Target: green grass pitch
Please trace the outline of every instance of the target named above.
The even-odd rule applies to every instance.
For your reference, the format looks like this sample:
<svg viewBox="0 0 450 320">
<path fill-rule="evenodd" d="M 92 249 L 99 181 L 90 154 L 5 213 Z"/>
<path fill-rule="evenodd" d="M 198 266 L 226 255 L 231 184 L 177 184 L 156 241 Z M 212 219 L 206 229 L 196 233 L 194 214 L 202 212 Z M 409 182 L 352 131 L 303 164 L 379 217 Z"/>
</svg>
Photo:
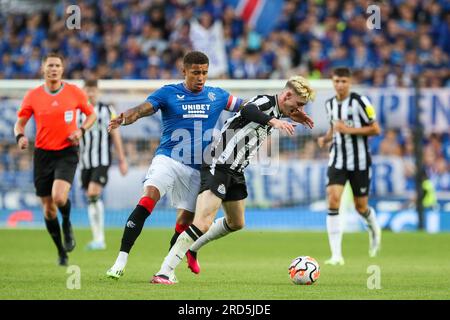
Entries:
<svg viewBox="0 0 450 320">
<path fill-rule="evenodd" d="M 0 299 L 121 299 L 172 300 L 268 300 L 371 299 L 450 299 L 450 234 L 400 233 L 383 232 L 383 249 L 378 258 L 368 258 L 368 237 L 366 233 L 346 233 L 343 240 L 343 250 L 346 266 L 330 266 L 323 264 L 329 255 L 327 235 L 323 232 L 305 232 L 241 231 L 205 246 L 199 254 L 202 270 L 200 275 L 193 275 L 183 261 L 177 270 L 178 284 L 171 286 L 149 284 L 152 274 L 158 270 L 167 251 L 172 229 L 144 229 L 131 253 L 125 275 L 118 281 L 105 278 L 105 272 L 114 262 L 118 252 L 122 231 L 118 229 L 107 229 L 107 251 L 85 252 L 84 247 L 90 238 L 90 231 L 86 229 L 74 229 L 78 245 L 70 255 L 69 264 L 80 267 L 80 289 L 68 289 L 67 284 L 72 274 L 67 272 L 67 268 L 56 266 L 56 250 L 46 230 L 19 230 L 1 229 L 0 234 Z M 300 286 L 292 284 L 288 277 L 288 267 L 292 259 L 300 255 L 309 255 L 317 259 L 321 267 L 320 279 L 313 286 Z M 379 266 L 381 289 L 369 289 L 367 283 L 371 283 L 371 265 Z"/>
</svg>

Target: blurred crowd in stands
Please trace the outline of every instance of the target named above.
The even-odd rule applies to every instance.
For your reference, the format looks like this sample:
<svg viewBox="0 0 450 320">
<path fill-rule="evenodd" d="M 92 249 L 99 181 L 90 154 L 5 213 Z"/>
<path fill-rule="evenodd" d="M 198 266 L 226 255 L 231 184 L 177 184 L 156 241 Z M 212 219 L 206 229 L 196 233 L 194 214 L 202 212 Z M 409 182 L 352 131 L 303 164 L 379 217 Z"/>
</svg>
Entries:
<svg viewBox="0 0 450 320">
<path fill-rule="evenodd" d="M 214 41 L 210 46 L 223 46 L 226 54 L 224 71 L 215 77 L 221 78 L 244 79 L 286 78 L 293 74 L 301 74 L 313 78 L 328 78 L 332 69 L 337 66 L 347 66 L 354 69 L 357 82 L 377 87 L 394 86 L 411 86 L 413 76 L 417 74 L 423 86 L 432 87 L 450 86 L 450 36 L 450 2 L 446 0 L 396 0 L 375 2 L 380 9 L 380 29 L 368 30 L 367 21 L 370 15 L 366 11 L 373 1 L 361 0 L 352 1 L 342 0 L 284 0 L 281 12 L 272 14 L 277 21 L 272 32 L 263 36 L 254 30 L 240 18 L 226 0 L 81 0 L 76 2 L 80 8 L 81 18 L 81 28 L 71 30 L 66 27 L 68 1 L 60 1 L 48 11 L 17 14 L 0 12 L 0 78 L 40 78 L 39 65 L 41 57 L 48 52 L 58 50 L 67 56 L 66 77 L 73 79 L 84 79 L 92 77 L 103 79 L 166 79 L 181 78 L 180 63 L 185 52 L 196 47 L 191 30 L 194 22 L 207 30 L 220 25 L 222 41 L 217 43 L 217 37 L 202 38 L 202 47 L 208 47 L 208 41 Z"/>
</svg>

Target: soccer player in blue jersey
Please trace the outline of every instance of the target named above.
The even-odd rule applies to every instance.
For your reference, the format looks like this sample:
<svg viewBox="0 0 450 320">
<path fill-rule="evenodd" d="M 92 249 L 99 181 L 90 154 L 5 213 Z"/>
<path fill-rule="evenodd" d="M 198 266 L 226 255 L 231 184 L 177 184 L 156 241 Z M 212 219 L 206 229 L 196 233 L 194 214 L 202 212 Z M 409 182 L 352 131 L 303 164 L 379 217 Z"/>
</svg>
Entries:
<svg viewBox="0 0 450 320">
<path fill-rule="evenodd" d="M 173 207 L 177 208 L 177 216 L 175 233 L 171 241 L 171 246 L 175 243 L 179 235 L 190 226 L 193 220 L 197 196 L 200 188 L 200 168 L 202 163 L 204 150 L 210 142 L 210 139 L 205 139 L 204 134 L 208 129 L 212 131 L 223 109 L 233 112 L 237 112 L 244 101 L 219 88 L 204 86 L 208 75 L 209 59 L 204 53 L 193 51 L 185 55 L 183 62 L 185 80 L 181 83 L 166 85 L 154 92 L 141 104 L 134 108 L 128 110 L 110 122 L 110 130 L 123 125 L 130 125 L 140 118 L 152 115 L 161 109 L 162 119 L 162 137 L 144 181 L 144 192 L 138 204 L 127 220 L 123 235 L 119 254 L 114 264 L 107 272 L 107 276 L 116 279 L 120 278 L 124 272 L 130 250 L 141 232 L 145 221 L 153 210 L 156 204 L 166 193 L 170 193 Z"/>
</svg>

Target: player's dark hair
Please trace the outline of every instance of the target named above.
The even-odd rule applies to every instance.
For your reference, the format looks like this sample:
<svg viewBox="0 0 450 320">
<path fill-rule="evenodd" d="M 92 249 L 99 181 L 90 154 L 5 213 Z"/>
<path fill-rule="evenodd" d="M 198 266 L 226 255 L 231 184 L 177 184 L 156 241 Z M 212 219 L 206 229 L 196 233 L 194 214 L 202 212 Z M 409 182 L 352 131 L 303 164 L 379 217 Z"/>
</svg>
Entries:
<svg viewBox="0 0 450 320">
<path fill-rule="evenodd" d="M 209 65 L 209 58 L 203 53 L 199 51 L 191 51 L 184 56 L 183 60 L 183 64 L 185 67 L 189 67 L 194 64 L 205 64 Z"/>
<path fill-rule="evenodd" d="M 352 75 L 351 70 L 349 68 L 345 67 L 339 67 L 334 69 L 332 74 L 333 76 L 344 77 L 351 77 Z"/>
<path fill-rule="evenodd" d="M 98 87 L 98 83 L 97 79 L 87 79 L 89 80 L 85 80 L 84 85 L 86 87 Z"/>
<path fill-rule="evenodd" d="M 65 60 L 63 55 L 59 53 L 55 52 L 51 52 L 43 56 L 42 61 L 42 63 L 44 63 L 46 62 L 48 58 L 59 58 L 64 65 L 64 60 Z"/>
</svg>

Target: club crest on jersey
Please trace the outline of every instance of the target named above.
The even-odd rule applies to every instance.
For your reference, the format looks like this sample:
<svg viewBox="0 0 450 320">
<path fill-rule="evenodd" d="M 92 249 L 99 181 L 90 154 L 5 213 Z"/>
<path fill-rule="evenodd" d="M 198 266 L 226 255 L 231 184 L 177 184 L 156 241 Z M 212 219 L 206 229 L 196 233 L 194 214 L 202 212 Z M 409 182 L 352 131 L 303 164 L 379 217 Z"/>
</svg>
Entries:
<svg viewBox="0 0 450 320">
<path fill-rule="evenodd" d="M 186 95 L 177 95 L 179 94 L 176 95 L 178 100 L 184 100 L 185 96 Z"/>
<path fill-rule="evenodd" d="M 73 121 L 74 117 L 74 112 L 72 111 L 65 111 L 64 114 L 64 119 L 67 124 L 71 123 Z"/>
<path fill-rule="evenodd" d="M 211 101 L 215 101 L 216 100 L 215 93 L 211 92 L 209 92 L 208 95 L 208 97 Z"/>
</svg>

